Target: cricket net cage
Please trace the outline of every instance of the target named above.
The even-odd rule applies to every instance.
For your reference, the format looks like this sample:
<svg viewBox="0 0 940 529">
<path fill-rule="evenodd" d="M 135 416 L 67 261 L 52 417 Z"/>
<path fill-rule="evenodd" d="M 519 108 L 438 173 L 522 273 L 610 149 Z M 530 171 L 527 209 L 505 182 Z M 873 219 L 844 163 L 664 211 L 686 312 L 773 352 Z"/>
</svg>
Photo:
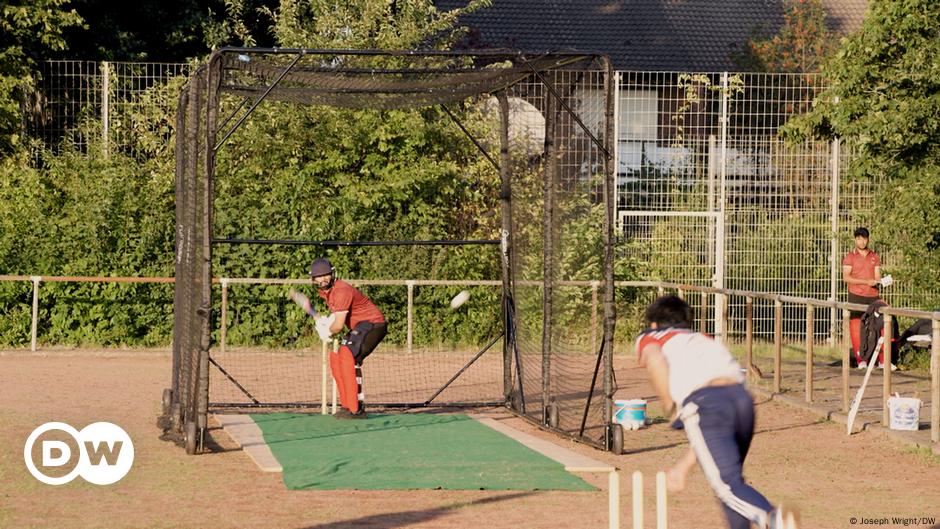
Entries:
<svg viewBox="0 0 940 529">
<path fill-rule="evenodd" d="M 615 449 L 615 430 L 612 426 L 614 302 L 613 298 L 614 74 L 605 56 L 577 53 L 525 53 L 504 50 L 466 51 L 391 51 L 225 48 L 213 53 L 206 63 L 194 71 L 180 94 L 176 126 L 176 228 L 174 322 L 171 386 L 164 391 L 161 422 L 165 437 L 179 442 L 190 454 L 203 451 L 209 411 L 214 410 L 210 395 L 210 371 L 222 366 L 216 341 L 218 321 L 213 298 L 213 249 L 217 244 L 213 214 L 217 157 L 229 138 L 261 104 L 272 102 L 354 109 L 401 110 L 488 104 L 498 116 L 495 145 L 482 143 L 461 127 L 500 176 L 499 211 L 501 229 L 492 236 L 500 248 L 501 306 L 493 309 L 502 324 L 501 355 L 494 382 L 499 403 L 557 433 L 606 449 Z M 279 377 L 277 368 L 267 376 Z"/>
</svg>

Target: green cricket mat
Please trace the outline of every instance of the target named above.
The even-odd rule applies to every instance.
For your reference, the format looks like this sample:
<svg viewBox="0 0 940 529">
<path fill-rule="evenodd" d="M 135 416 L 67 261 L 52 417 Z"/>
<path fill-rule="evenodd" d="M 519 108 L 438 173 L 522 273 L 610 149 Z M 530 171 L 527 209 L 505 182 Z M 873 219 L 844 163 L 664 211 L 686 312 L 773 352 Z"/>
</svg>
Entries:
<svg viewBox="0 0 940 529">
<path fill-rule="evenodd" d="M 275 457 L 282 466 L 284 483 L 290 489 L 313 489 L 326 490 L 349 489 L 373 490 L 425 489 L 478 490 L 555 490 L 588 491 L 597 489 L 564 469 L 563 465 L 462 414 L 403 414 L 371 415 L 367 420 L 344 420 L 325 415 L 291 413 L 251 414 Z"/>
</svg>

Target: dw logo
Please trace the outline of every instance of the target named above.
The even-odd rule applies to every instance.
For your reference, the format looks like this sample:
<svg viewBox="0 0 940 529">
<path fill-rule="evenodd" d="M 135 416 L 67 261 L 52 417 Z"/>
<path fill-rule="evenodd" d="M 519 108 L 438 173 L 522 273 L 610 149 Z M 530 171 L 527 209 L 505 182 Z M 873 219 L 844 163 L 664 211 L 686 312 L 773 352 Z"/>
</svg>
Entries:
<svg viewBox="0 0 940 529">
<path fill-rule="evenodd" d="M 134 449 L 131 439 L 121 427 L 107 422 L 97 422 L 89 425 L 80 431 L 67 424 L 59 422 L 49 422 L 38 427 L 28 436 L 24 449 L 24 457 L 27 468 L 37 480 L 50 485 L 62 485 L 70 482 L 80 475 L 85 480 L 96 485 L 110 485 L 122 479 L 130 470 L 134 457 Z M 34 449 L 41 436 L 38 453 L 34 454 Z M 35 462 L 36 456 L 40 456 L 40 467 Z"/>
</svg>

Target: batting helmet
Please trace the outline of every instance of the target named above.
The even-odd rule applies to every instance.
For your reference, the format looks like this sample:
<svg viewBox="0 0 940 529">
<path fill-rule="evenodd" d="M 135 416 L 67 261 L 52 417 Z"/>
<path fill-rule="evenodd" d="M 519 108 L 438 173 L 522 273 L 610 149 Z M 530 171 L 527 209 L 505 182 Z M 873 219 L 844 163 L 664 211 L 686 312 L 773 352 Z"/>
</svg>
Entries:
<svg viewBox="0 0 940 529">
<path fill-rule="evenodd" d="M 334 268 L 330 261 L 324 258 L 317 258 L 311 264 L 309 274 L 312 278 L 329 275 L 330 279 L 329 283 L 323 288 L 327 289 L 332 287 L 335 281 Z"/>
</svg>

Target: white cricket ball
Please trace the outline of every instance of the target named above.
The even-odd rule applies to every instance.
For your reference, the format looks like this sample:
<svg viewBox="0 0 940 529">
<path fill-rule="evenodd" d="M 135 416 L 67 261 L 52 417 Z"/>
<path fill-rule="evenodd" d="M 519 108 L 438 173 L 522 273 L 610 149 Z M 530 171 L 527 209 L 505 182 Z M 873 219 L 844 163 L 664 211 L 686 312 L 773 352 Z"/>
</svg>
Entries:
<svg viewBox="0 0 940 529">
<path fill-rule="evenodd" d="M 453 309 L 456 309 L 465 303 L 469 299 L 470 295 L 469 291 L 465 290 L 461 290 L 451 301 L 449 306 Z"/>
</svg>

